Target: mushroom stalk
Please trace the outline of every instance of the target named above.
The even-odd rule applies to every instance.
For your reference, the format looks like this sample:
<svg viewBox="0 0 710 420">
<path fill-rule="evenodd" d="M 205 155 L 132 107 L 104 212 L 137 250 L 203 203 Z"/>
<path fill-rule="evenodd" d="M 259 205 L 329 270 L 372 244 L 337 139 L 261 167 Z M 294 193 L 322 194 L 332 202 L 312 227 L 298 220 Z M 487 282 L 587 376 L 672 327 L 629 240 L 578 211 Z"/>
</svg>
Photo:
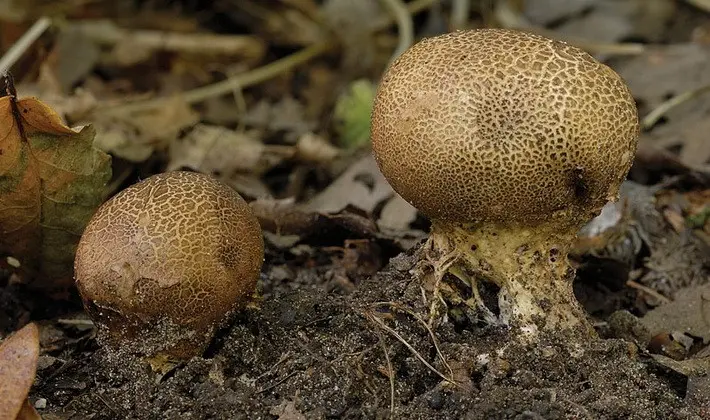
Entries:
<svg viewBox="0 0 710 420">
<path fill-rule="evenodd" d="M 478 308 L 490 322 L 517 327 L 521 333 L 534 335 L 543 330 L 570 330 L 587 336 L 594 333 L 584 311 L 574 296 L 572 285 L 574 271 L 567 259 L 568 251 L 578 229 L 577 225 L 561 226 L 559 222 L 539 224 L 535 226 L 487 223 L 450 223 L 435 221 L 426 249 L 430 253 L 435 266 L 434 272 L 442 277 L 447 273 L 454 275 L 471 287 L 471 297 L 466 302 L 469 306 Z M 498 295 L 498 316 L 493 315 L 494 311 L 485 304 L 479 293 L 479 281 L 492 283 L 500 288 Z"/>
</svg>

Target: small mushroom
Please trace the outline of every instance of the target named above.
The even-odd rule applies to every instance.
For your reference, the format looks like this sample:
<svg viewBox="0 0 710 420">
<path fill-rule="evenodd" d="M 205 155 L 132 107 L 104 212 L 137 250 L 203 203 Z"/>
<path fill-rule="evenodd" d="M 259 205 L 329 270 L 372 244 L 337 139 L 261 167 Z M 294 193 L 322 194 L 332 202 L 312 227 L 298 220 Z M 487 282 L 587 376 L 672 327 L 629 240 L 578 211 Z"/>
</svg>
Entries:
<svg viewBox="0 0 710 420">
<path fill-rule="evenodd" d="M 129 346 L 137 353 L 147 356 L 183 360 L 202 353 L 211 340 L 216 329 L 226 322 L 232 312 L 245 306 L 255 289 L 264 256 L 262 233 L 258 222 L 247 203 L 232 189 L 209 176 L 197 173 L 176 171 L 155 175 L 127 188 L 102 205 L 90 220 L 79 242 L 75 260 L 75 278 L 86 309 L 99 328 L 100 335 L 109 344 Z"/>
<path fill-rule="evenodd" d="M 620 185 L 630 169 L 637 144 L 639 125 L 635 102 L 623 80 L 613 70 L 576 47 L 533 34 L 510 30 L 486 29 L 451 33 L 423 40 L 406 51 L 390 66 L 379 85 L 372 115 L 372 148 L 380 169 L 398 193 L 432 220 L 432 231 L 425 250 L 428 260 L 433 260 L 437 295 L 446 273 L 455 276 L 471 287 L 469 294 L 458 292 L 458 299 L 479 311 L 490 322 L 518 327 L 520 332 L 535 333 L 543 330 L 558 329 L 590 333 L 591 328 L 571 289 L 574 272 L 566 257 L 578 229 L 599 212 L 606 202 L 617 199 Z M 478 287 L 491 282 L 498 291 L 497 308 L 485 304 Z"/>
</svg>

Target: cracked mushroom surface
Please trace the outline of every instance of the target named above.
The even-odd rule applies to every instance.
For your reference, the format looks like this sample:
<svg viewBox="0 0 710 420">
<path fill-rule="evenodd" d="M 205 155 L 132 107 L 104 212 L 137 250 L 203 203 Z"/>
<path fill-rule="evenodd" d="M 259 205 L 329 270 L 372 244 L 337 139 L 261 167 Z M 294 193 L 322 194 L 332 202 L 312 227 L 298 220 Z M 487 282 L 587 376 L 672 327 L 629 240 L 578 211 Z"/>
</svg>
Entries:
<svg viewBox="0 0 710 420">
<path fill-rule="evenodd" d="M 635 103 L 624 81 L 613 70 L 576 47 L 533 34 L 513 30 L 483 29 L 451 33 L 423 40 L 413 46 L 392 63 L 381 80 L 373 107 L 371 132 L 373 152 L 381 170 L 397 192 L 432 220 L 432 232 L 426 248 L 434 254 L 437 295 L 441 290 L 441 280 L 447 272 L 467 284 L 471 291 L 454 297 L 479 311 L 489 322 L 516 325 L 531 333 L 545 328 L 588 327 L 585 315 L 574 297 L 571 283 L 574 273 L 567 260 L 567 251 L 578 229 L 598 213 L 606 203 L 617 199 L 620 186 L 632 164 L 640 128 Z M 478 289 L 481 281 L 499 286 L 497 309 L 484 304 Z"/>
<path fill-rule="evenodd" d="M 185 359 L 201 353 L 212 338 L 214 331 L 226 321 L 232 312 L 244 306 L 254 292 L 264 256 L 262 233 L 258 222 L 247 203 L 232 189 L 209 176 L 197 173 L 177 171 L 155 175 L 125 189 L 102 205 L 88 224 L 78 246 L 75 262 L 76 282 L 86 308 L 109 343 L 125 345 L 127 340 L 147 355 L 164 354 L 177 359 Z"/>
</svg>

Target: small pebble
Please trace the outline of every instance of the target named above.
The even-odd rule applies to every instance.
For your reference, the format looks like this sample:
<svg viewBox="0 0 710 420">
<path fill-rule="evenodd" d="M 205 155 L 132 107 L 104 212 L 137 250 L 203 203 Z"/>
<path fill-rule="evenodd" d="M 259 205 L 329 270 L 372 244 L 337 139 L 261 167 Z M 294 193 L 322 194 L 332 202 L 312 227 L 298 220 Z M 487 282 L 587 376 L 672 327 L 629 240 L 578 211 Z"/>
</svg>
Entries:
<svg viewBox="0 0 710 420">
<path fill-rule="evenodd" d="M 428 405 L 433 409 L 437 410 L 442 408 L 444 400 L 443 401 L 443 396 L 440 390 L 433 390 L 428 397 Z"/>
<path fill-rule="evenodd" d="M 40 398 L 35 401 L 34 406 L 37 409 L 45 409 L 47 405 L 47 400 L 44 398 Z"/>
</svg>

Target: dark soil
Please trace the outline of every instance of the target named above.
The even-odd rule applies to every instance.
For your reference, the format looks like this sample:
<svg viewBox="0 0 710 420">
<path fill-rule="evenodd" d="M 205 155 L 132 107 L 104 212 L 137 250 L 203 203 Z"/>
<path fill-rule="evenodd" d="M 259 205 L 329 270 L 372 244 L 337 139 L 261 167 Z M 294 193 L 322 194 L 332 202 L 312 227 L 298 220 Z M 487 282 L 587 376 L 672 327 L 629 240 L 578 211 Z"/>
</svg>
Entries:
<svg viewBox="0 0 710 420">
<path fill-rule="evenodd" d="M 379 418 L 434 419 L 701 419 L 710 416 L 707 408 L 688 405 L 683 402 L 684 384 L 652 363 L 636 345 L 620 339 L 598 339 L 579 345 L 552 336 L 531 346 L 515 344 L 504 330 L 478 325 L 455 307 L 449 311 L 449 320 L 435 329 L 436 345 L 421 319 L 428 317 L 418 282 L 409 274 L 416 259 L 410 254 L 394 257 L 380 274 L 358 281 L 352 293 L 332 284 L 322 269 L 300 270 L 296 280 L 280 281 L 269 275 L 261 279 L 264 298 L 257 309 L 246 310 L 218 336 L 203 358 L 195 358 L 160 378 L 141 360 L 97 346 L 93 338 L 81 339 L 61 352 L 47 368 L 40 366 L 39 377 L 30 396 L 33 402 L 42 397 L 47 400 L 46 409 L 40 411 L 45 419 L 106 419 L 125 418 L 148 419 L 272 419 Z M 446 381 L 442 376 L 455 380 L 457 387 Z"/>
</svg>

